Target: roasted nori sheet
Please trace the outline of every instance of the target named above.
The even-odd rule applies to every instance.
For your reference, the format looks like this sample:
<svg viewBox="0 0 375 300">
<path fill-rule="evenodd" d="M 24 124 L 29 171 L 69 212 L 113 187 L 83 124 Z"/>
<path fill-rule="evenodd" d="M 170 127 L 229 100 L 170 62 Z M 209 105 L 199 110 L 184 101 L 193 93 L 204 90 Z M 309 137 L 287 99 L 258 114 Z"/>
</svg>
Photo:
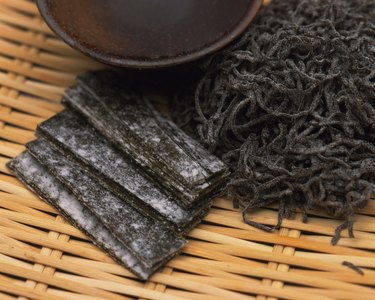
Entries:
<svg viewBox="0 0 375 300">
<path fill-rule="evenodd" d="M 76 196 L 79 201 L 90 210 L 119 241 L 141 261 L 149 268 L 164 262 L 179 252 L 186 242 L 183 238 L 178 235 L 162 222 L 158 222 L 141 214 L 129 204 L 115 196 L 115 195 L 105 188 L 77 163 L 64 157 L 48 146 L 48 144 L 42 141 L 35 141 L 28 144 L 28 148 L 31 154 L 43 165 Z"/>
<path fill-rule="evenodd" d="M 46 141 L 64 156 L 68 156 L 72 159 L 76 160 L 94 176 L 108 189 L 121 199 L 125 200 L 145 214 L 158 220 L 164 220 L 173 224 L 178 231 L 186 232 L 196 225 L 207 212 L 210 201 L 207 199 L 203 199 L 192 208 L 187 210 L 180 206 L 173 195 L 158 184 L 146 174 L 128 157 L 118 149 L 111 144 L 108 140 L 75 113 L 69 110 L 66 110 L 39 125 L 37 131 L 37 136 Z"/>
<path fill-rule="evenodd" d="M 93 72 L 80 76 L 76 84 L 67 90 L 63 98 L 63 103 L 82 114 L 93 126 L 134 160 L 157 181 L 175 194 L 178 200 L 186 208 L 191 207 L 194 202 L 200 199 L 223 183 L 229 173 L 225 164 L 208 152 L 172 123 L 161 116 L 148 100 L 138 93 L 127 87 L 123 79 L 117 72 L 107 70 L 105 71 Z"/>
<path fill-rule="evenodd" d="M 100 247 L 115 259 L 141 278 L 146 279 L 180 251 L 187 241 L 181 236 L 202 220 L 211 203 L 209 197 L 226 183 L 229 173 L 227 166 L 158 112 L 148 100 L 138 93 L 128 88 L 117 71 L 104 70 L 85 74 L 79 77 L 76 84 L 67 90 L 63 99 L 68 109 L 39 125 L 37 131 L 38 140 L 28 143 L 26 151 L 11 161 L 8 165 L 11 171 L 32 190 L 44 200 L 52 205 L 77 227 L 83 231 Z"/>
<path fill-rule="evenodd" d="M 42 165 L 33 157 L 29 153 L 24 152 L 12 160 L 8 165 L 9 169 L 27 186 L 38 195 L 42 199 L 57 209 L 67 219 L 75 226 L 81 230 L 100 248 L 111 256 L 116 261 L 144 280 L 148 279 L 159 268 L 163 265 L 164 261 L 152 267 L 148 267 L 121 243 L 101 222 L 95 215 L 78 201 L 77 198 Z"/>
</svg>

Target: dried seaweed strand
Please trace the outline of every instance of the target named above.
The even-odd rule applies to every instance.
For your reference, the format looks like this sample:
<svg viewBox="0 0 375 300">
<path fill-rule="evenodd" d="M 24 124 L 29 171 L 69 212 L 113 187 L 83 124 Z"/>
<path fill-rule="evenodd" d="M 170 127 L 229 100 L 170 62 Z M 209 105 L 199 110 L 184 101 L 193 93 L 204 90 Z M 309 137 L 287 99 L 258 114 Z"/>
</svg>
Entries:
<svg viewBox="0 0 375 300">
<path fill-rule="evenodd" d="M 357 273 L 363 276 L 364 275 L 365 275 L 363 270 L 358 266 L 352 263 L 347 261 L 343 261 L 342 264 L 342 265 L 346 266 L 351 269 L 355 271 Z"/>
<path fill-rule="evenodd" d="M 247 212 L 275 201 L 281 202 L 277 229 L 283 217 L 291 216 L 296 207 L 303 210 L 323 208 L 336 217 L 344 218 L 345 222 L 337 228 L 331 244 L 336 244 L 342 231 L 348 227 L 349 235 L 353 237 L 354 209 L 364 207 L 375 187 L 375 0 L 275 0 L 261 11 L 257 19 L 238 42 L 204 62 L 202 77 L 196 85 L 178 95 L 174 103 L 175 120 L 180 126 L 191 130 L 213 152 L 222 158 L 234 171 L 233 179 L 228 184 L 228 192 L 236 207 L 242 207 L 245 223 L 267 230 L 272 229 L 249 220 Z"/>
</svg>

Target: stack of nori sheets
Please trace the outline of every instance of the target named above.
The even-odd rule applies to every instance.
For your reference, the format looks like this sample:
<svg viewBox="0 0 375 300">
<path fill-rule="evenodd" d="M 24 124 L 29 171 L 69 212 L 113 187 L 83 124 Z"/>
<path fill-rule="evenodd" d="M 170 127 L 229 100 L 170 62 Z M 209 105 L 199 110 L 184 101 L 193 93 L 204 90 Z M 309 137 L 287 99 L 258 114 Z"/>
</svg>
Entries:
<svg viewBox="0 0 375 300">
<path fill-rule="evenodd" d="M 178 253 L 187 241 L 182 237 L 205 216 L 210 205 L 210 198 L 225 181 L 228 176 L 228 170 L 222 162 L 213 156 L 164 117 L 140 94 L 128 88 L 119 74 L 113 71 L 101 71 L 86 74 L 78 78 L 76 85 L 67 90 L 63 98 L 63 102 L 67 109 L 39 125 L 37 131 L 38 140 L 29 143 L 26 151 L 11 161 L 8 165 L 15 175 L 42 198 L 60 211 L 63 215 L 84 232 L 100 247 L 115 259 L 140 277 L 146 279 L 172 257 Z"/>
</svg>

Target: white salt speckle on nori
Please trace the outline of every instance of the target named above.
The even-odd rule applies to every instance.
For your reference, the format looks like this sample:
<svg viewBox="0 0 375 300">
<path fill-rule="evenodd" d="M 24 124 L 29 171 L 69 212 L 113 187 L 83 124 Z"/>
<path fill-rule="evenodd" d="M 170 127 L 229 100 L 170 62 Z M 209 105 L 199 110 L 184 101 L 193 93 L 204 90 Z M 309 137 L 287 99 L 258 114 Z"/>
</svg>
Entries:
<svg viewBox="0 0 375 300">
<path fill-rule="evenodd" d="M 186 207 L 190 207 L 193 203 L 209 192 L 226 178 L 228 174 L 227 168 L 221 161 L 210 154 L 174 125 L 170 122 L 166 121 L 147 100 L 126 88 L 123 83 L 120 84 L 116 74 L 109 71 L 102 71 L 81 76 L 76 85 L 67 90 L 64 97 L 64 102 L 82 114 L 104 135 L 127 153 L 152 176 L 168 189 L 176 193 L 180 202 Z"/>
<path fill-rule="evenodd" d="M 197 218 L 202 217 L 202 210 L 208 206 L 208 201 L 203 199 L 202 203 L 188 210 L 181 207 L 176 201 L 174 196 L 158 185 L 147 175 L 134 165 L 135 164 L 120 151 L 109 143 L 102 135 L 95 130 L 86 122 L 73 112 L 66 110 L 39 125 L 37 132 L 38 137 L 45 139 L 55 147 L 66 154 L 67 151 L 87 167 L 94 170 L 103 181 L 102 184 L 108 180 L 117 186 L 113 189 L 107 186 L 111 190 L 122 190 L 116 195 L 122 198 L 123 193 L 134 196 L 135 201 L 141 201 L 143 205 L 149 206 L 164 218 L 173 223 L 181 230 L 188 229 L 197 222 Z"/>
<path fill-rule="evenodd" d="M 204 218 L 210 204 L 209 198 L 224 186 L 229 174 L 228 167 L 187 135 L 173 123 L 162 116 L 149 101 L 136 92 L 129 89 L 116 72 L 110 70 L 89 73 L 79 77 L 75 85 L 66 91 L 62 102 L 70 108 L 38 126 L 37 135 L 40 139 L 27 144 L 28 151 L 13 159 L 9 164 L 10 170 L 42 198 L 55 207 L 75 225 L 86 233 L 98 245 L 140 277 L 145 279 L 180 251 L 187 241 L 181 236 Z"/>
<path fill-rule="evenodd" d="M 69 220 L 90 236 L 94 243 L 105 250 L 117 261 L 139 276 L 143 279 L 147 279 L 160 265 L 155 268 L 148 268 L 116 239 L 89 210 L 82 205 L 71 192 L 70 192 L 43 166 L 39 163 L 28 153 L 24 152 L 10 162 L 9 167 L 20 179 L 42 198 L 64 214 Z"/>
<path fill-rule="evenodd" d="M 178 236 L 161 222 L 157 222 L 141 214 L 131 206 L 117 197 L 101 185 L 76 163 L 63 157 L 45 143 L 41 141 L 34 141 L 28 145 L 29 151 L 61 181 L 74 193 L 78 200 L 100 219 L 103 224 L 136 256 L 149 267 L 151 267 L 171 257 L 183 247 L 185 240 Z M 138 230 L 133 230 L 135 226 Z"/>
</svg>

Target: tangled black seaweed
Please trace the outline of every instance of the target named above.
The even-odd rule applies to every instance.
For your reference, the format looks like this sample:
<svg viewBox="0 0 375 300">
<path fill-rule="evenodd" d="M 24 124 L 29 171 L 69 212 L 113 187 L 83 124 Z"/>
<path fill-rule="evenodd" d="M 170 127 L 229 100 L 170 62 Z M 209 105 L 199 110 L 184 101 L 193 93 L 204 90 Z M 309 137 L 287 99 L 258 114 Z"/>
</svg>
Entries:
<svg viewBox="0 0 375 300">
<path fill-rule="evenodd" d="M 278 228 L 283 218 L 291 216 L 296 208 L 301 209 L 306 219 L 306 210 L 322 208 L 336 217 L 345 218 L 344 223 L 337 228 L 331 244 L 336 244 L 343 229 L 348 228 L 349 235 L 353 237 L 354 209 L 364 207 L 375 187 L 375 0 L 274 0 L 269 6 L 262 9 L 257 19 L 238 42 L 209 59 L 203 66 L 204 76 L 193 89 L 194 96 L 186 90 L 176 98 L 174 108 L 175 119 L 180 126 L 193 128 L 199 139 L 210 149 L 222 158 L 233 169 L 233 178 L 228 185 L 228 192 L 236 207 L 242 207 L 245 222 L 253 226 L 267 230 L 273 228 L 252 221 L 245 215 L 249 211 L 276 201 L 280 202 Z"/>
</svg>

